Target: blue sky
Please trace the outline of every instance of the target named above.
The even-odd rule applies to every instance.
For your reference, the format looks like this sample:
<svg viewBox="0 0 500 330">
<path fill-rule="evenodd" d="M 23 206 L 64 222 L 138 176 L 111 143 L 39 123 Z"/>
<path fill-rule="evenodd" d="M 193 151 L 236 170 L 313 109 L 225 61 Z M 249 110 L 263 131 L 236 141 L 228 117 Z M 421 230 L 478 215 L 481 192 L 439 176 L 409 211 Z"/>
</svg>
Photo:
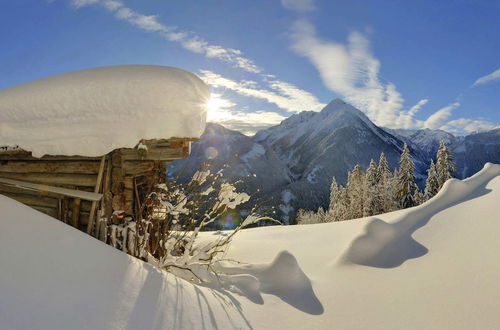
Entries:
<svg viewBox="0 0 500 330">
<path fill-rule="evenodd" d="M 98 66 L 122 64 L 152 64 L 176 66 L 196 73 L 212 87 L 213 99 L 210 104 L 209 119 L 250 134 L 258 129 L 278 123 L 283 119 L 302 110 L 320 110 L 322 106 L 338 96 L 362 110 L 378 125 L 396 128 L 441 128 L 452 132 L 463 133 L 492 128 L 500 123 L 500 2 L 493 0 L 420 1 L 398 1 L 256 0 L 252 1 L 192 0 L 15 0 L 0 3 L 0 89 L 59 73 Z"/>
</svg>

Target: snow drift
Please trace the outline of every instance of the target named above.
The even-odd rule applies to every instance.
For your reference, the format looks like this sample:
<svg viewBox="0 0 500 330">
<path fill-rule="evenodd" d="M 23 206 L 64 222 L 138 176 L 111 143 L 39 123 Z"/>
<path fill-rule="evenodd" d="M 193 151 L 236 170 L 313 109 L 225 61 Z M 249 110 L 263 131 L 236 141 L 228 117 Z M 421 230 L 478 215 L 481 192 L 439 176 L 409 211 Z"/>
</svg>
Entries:
<svg viewBox="0 0 500 330">
<path fill-rule="evenodd" d="M 220 269 L 234 278 L 233 288 L 211 288 L 195 286 L 125 255 L 70 227 L 0 195 L 0 329 L 46 328 L 139 329 L 231 329 L 235 328 L 278 329 L 480 329 L 497 328 L 500 323 L 500 262 L 498 256 L 500 249 L 500 165 L 487 164 L 483 170 L 470 179 L 449 181 L 440 193 L 422 206 L 367 218 L 316 225 L 263 227 L 241 231 L 230 247 L 226 258 L 239 260 L 247 264 L 222 264 Z M 202 235 L 203 240 L 213 239 L 219 234 L 207 232 Z"/>
<path fill-rule="evenodd" d="M 147 65 L 127 65 L 96 68 L 62 74 L 16 86 L 0 91 L 0 144 L 5 145 L 17 145 L 26 150 L 32 151 L 35 156 L 41 156 L 45 154 L 66 155 L 100 156 L 120 147 L 133 147 L 142 139 L 181 137 L 192 138 L 199 137 L 204 130 L 206 117 L 206 104 L 209 98 L 209 89 L 198 77 L 193 74 L 177 68 Z"/>
</svg>

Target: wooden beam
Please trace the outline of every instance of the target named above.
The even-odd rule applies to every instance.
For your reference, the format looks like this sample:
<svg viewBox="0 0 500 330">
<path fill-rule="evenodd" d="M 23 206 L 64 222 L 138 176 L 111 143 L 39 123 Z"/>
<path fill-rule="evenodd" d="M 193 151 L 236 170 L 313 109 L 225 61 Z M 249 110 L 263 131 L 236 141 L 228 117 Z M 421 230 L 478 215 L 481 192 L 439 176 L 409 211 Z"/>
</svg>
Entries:
<svg viewBox="0 0 500 330">
<path fill-rule="evenodd" d="M 122 165 L 122 171 L 123 171 L 125 175 L 135 175 L 152 171 L 155 167 L 155 162 L 153 161 L 125 161 Z"/>
<path fill-rule="evenodd" d="M 40 173 L 16 173 L 0 172 L 0 178 L 5 178 L 35 183 L 45 184 L 52 185 L 63 185 L 76 186 L 91 187 L 95 186 L 96 175 L 74 174 L 62 174 Z"/>
<path fill-rule="evenodd" d="M 120 153 L 123 160 L 172 160 L 184 158 L 184 151 L 182 147 L 178 148 L 149 148 L 146 154 L 140 153 L 138 149 L 120 149 Z"/>
<path fill-rule="evenodd" d="M 101 160 L 99 171 L 96 182 L 94 191 L 95 193 L 99 193 L 101 185 L 104 170 L 104 166 L 106 161 L 106 156 L 103 156 Z M 97 203 L 97 201 L 93 201 L 91 207 L 89 218 L 89 221 L 87 227 L 87 234 L 91 234 L 93 228 Z"/>
<path fill-rule="evenodd" d="M 57 195 L 78 198 L 91 201 L 98 201 L 102 198 L 102 194 L 95 193 L 78 190 L 50 186 L 48 185 L 39 184 L 4 178 L 0 178 L 0 184 L 16 187 L 20 189 L 23 189 L 40 192 L 48 192 Z"/>
<path fill-rule="evenodd" d="M 72 223 L 73 227 L 78 228 L 79 223 L 80 209 L 81 200 L 80 198 L 76 198 L 73 200 L 72 215 Z"/>
<path fill-rule="evenodd" d="M 78 174 L 92 174 L 97 175 L 99 167 L 99 162 L 79 161 L 80 162 L 71 161 L 46 161 L 36 160 L 34 161 L 9 161 L 5 164 L 0 164 L 0 172 L 15 173 L 55 173 Z"/>
<path fill-rule="evenodd" d="M 8 193 L 2 192 L 1 194 L 8 197 L 13 199 L 19 202 L 32 207 L 36 206 L 40 207 L 51 208 L 57 210 L 58 204 L 58 199 L 45 196 L 37 196 L 25 194 L 20 194 Z"/>
</svg>

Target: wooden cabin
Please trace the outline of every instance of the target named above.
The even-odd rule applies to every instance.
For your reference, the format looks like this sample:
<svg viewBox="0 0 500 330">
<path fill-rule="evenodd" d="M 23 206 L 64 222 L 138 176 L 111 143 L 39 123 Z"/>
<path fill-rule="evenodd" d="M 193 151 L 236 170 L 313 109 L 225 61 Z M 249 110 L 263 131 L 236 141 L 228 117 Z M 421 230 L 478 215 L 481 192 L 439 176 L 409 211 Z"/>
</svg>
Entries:
<svg viewBox="0 0 500 330">
<path fill-rule="evenodd" d="M 134 148 L 125 148 L 117 149 L 101 157 L 61 156 L 49 155 L 39 158 L 33 157 L 31 153 L 23 150 L 0 150 L 0 193 L 16 200 L 46 214 L 87 232 L 98 236 L 99 230 L 96 219 L 112 219 L 113 213 L 127 216 L 136 219 L 142 203 L 152 184 L 166 179 L 166 163 L 189 156 L 191 142 L 197 139 L 185 138 L 173 138 L 160 140 L 143 140 Z"/>
</svg>

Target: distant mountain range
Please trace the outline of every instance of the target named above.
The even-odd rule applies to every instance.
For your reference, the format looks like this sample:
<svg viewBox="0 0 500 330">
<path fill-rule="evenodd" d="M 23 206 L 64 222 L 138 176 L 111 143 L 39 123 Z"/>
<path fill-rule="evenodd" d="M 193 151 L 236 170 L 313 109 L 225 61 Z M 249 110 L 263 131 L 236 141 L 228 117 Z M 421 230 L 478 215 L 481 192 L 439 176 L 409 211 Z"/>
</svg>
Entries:
<svg viewBox="0 0 500 330">
<path fill-rule="evenodd" d="M 334 175 L 338 182 L 344 184 L 348 173 L 357 164 L 366 168 L 372 158 L 378 161 L 380 153 L 384 152 L 392 169 L 396 168 L 404 143 L 407 143 L 416 166 L 416 176 L 423 183 L 430 160 L 435 157 L 440 140 L 445 140 L 454 152 L 458 178 L 468 177 L 481 169 L 485 162 L 500 162 L 500 129 L 465 136 L 455 136 L 445 131 L 425 129 L 418 130 L 388 129 L 376 126 L 364 113 L 339 99 L 335 99 L 319 112 L 305 111 L 290 117 L 277 125 L 261 131 L 252 137 L 247 136 L 214 123 L 207 124 L 206 130 L 199 141 L 193 144 L 191 154 L 188 158 L 176 161 L 170 167 L 170 175 L 177 176 L 182 180 L 187 180 L 207 162 L 213 170 L 218 170 L 227 165 L 224 176 L 227 180 L 234 181 L 244 178 L 243 189 L 253 193 L 259 191 L 255 196 L 258 202 L 275 206 L 279 211 L 278 218 L 292 223 L 298 208 L 313 209 L 328 205 L 330 181 Z"/>
</svg>

